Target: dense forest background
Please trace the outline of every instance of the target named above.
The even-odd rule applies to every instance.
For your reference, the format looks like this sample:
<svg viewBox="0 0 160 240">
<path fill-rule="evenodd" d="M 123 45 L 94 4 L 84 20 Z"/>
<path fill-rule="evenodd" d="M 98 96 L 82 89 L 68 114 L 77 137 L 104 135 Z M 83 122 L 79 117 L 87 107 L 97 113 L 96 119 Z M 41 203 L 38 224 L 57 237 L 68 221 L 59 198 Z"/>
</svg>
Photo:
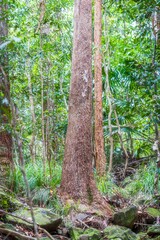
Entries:
<svg viewBox="0 0 160 240">
<path fill-rule="evenodd" d="M 65 145 L 65 140 L 68 124 L 69 99 L 73 42 L 73 12 L 74 3 L 70 0 L 39 0 L 7 0 L 0 0 L 0 15 L 0 58 L 0 145 L 0 182 L 6 186 L 18 196 L 24 198 L 28 193 L 33 203 L 42 207 L 54 207 L 57 212 L 67 213 L 69 206 L 62 208 L 57 192 L 61 182 L 62 168 Z M 135 203 L 142 198 L 144 201 L 153 200 L 155 195 L 160 195 L 160 184 L 159 180 L 160 166 L 160 54 L 160 0 L 115 0 L 102 1 L 102 34 L 101 38 L 102 74 L 102 91 L 104 147 L 106 160 L 105 173 L 101 174 L 96 170 L 95 137 L 95 111 L 94 107 L 96 103 L 94 73 L 95 68 L 94 55 L 96 51 L 94 43 L 95 29 L 94 3 L 92 7 L 92 33 L 93 37 L 92 50 L 92 70 L 93 80 L 92 103 L 93 107 L 92 116 L 92 165 L 97 186 L 100 192 L 110 200 L 116 196 L 120 198 L 128 198 Z"/>
</svg>

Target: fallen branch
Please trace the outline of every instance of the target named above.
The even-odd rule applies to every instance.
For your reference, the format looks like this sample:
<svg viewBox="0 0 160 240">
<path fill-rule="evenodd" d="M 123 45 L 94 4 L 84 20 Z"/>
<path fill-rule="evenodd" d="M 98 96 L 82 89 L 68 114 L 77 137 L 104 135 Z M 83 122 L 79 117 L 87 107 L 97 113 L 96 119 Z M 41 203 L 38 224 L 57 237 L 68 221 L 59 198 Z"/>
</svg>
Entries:
<svg viewBox="0 0 160 240">
<path fill-rule="evenodd" d="M 133 161 L 129 161 L 131 162 L 127 165 L 131 166 L 135 164 L 141 164 L 139 163 L 147 161 L 151 158 L 155 158 L 157 156 L 154 155 L 150 155 L 152 156 L 149 156 L 137 159 Z"/>
<path fill-rule="evenodd" d="M 77 221 L 81 224 L 85 226 L 87 228 L 89 228 L 89 226 L 85 223 L 82 221 L 78 219 L 75 220 Z"/>
<path fill-rule="evenodd" d="M 134 225 L 140 225 L 149 226 L 153 226 L 153 224 L 149 224 L 141 223 L 134 223 Z"/>
<path fill-rule="evenodd" d="M 46 230 L 45 229 L 38 226 L 38 229 L 44 232 L 51 240 L 55 240 L 55 238 Z"/>
<path fill-rule="evenodd" d="M 55 235 L 55 237 L 58 237 L 59 239 L 59 237 L 64 240 L 68 240 L 71 239 L 62 235 Z"/>
<path fill-rule="evenodd" d="M 27 236 L 12 230 L 3 228 L 0 228 L 0 232 L 6 234 L 8 234 L 12 236 L 17 237 L 23 240 L 35 240 L 37 239 L 29 236 Z"/>
</svg>

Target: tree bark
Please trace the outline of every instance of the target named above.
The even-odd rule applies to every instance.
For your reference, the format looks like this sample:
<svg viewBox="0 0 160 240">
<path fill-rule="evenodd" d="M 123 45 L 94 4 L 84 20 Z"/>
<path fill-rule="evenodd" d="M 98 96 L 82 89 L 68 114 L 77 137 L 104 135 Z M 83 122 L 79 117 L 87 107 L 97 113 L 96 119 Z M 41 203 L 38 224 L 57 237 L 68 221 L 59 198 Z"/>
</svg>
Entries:
<svg viewBox="0 0 160 240">
<path fill-rule="evenodd" d="M 156 114 L 155 116 L 155 120 L 156 120 L 154 125 L 155 127 L 155 141 L 154 145 L 156 145 L 157 157 L 157 169 L 156 171 L 154 184 L 155 192 L 156 194 L 158 191 L 159 180 L 160 164 L 160 136 L 159 121 L 158 113 L 159 109 L 158 102 L 158 94 L 157 77 L 158 79 L 157 72 L 157 68 L 160 56 L 160 8 L 158 7 L 157 6 L 152 16 L 152 30 L 154 37 L 154 48 L 152 60 L 152 65 L 153 67 L 155 80 L 156 80 L 154 84 L 154 95 L 155 101 L 154 106 Z"/>
<path fill-rule="evenodd" d="M 105 88 L 106 92 L 106 98 L 108 102 L 109 109 L 108 118 L 109 138 L 110 146 L 110 152 L 109 161 L 108 172 L 110 173 L 112 171 L 113 165 L 113 159 L 114 143 L 113 134 L 112 123 L 113 105 L 113 98 L 110 86 L 109 75 L 110 61 L 109 44 L 108 28 L 107 24 L 107 18 L 105 14 L 104 24 L 105 22 L 104 28 L 106 43 L 107 60 L 106 62 L 104 57 L 104 68 L 106 76 Z M 106 10 L 105 8 L 105 12 L 106 14 Z"/>
<path fill-rule="evenodd" d="M 74 34 L 73 45 L 72 68 L 71 86 L 70 90 L 69 107 L 69 116 L 66 140 L 64 160 L 61 185 L 59 191 L 62 200 L 65 201 L 71 199 L 85 203 L 92 204 L 97 201 L 97 202 L 102 200 L 95 183 L 92 168 L 92 75 L 91 71 L 92 61 L 92 21 L 91 23 L 92 15 L 92 0 L 75 0 L 74 19 Z M 111 214 L 111 210 L 106 203 L 107 214 Z"/>
<path fill-rule="evenodd" d="M 12 139 L 11 135 L 8 130 L 6 130 L 7 127 L 10 122 L 11 117 L 10 106 L 10 88 L 7 71 L 8 73 L 8 57 L 6 51 L 2 51 L 2 55 L 0 57 L 0 181 L 1 183 L 1 178 L 3 183 L 5 183 L 4 178 L 6 176 L 9 169 L 9 165 L 11 164 L 12 160 Z M 7 8 L 6 1 L 0 0 L 0 45 L 5 41 L 8 34 L 7 17 Z"/>
<path fill-rule="evenodd" d="M 29 56 L 26 60 L 26 67 L 25 65 L 26 71 L 26 75 L 28 82 L 29 98 L 30 102 L 30 106 L 32 122 L 32 133 L 31 140 L 29 145 L 30 149 L 30 153 L 31 159 L 34 165 L 36 162 L 36 154 L 35 149 L 36 133 L 36 119 L 35 110 L 33 94 L 32 89 L 32 83 L 30 69 L 30 60 Z M 28 41 L 28 54 L 30 50 L 30 44 Z"/>
<path fill-rule="evenodd" d="M 96 169 L 99 175 L 101 176 L 105 174 L 106 170 L 106 158 L 104 148 L 103 126 L 103 122 L 102 103 L 102 62 L 101 45 L 102 25 L 102 1 L 100 0 L 96 0 L 95 2 L 94 33 L 94 45 L 95 49 L 94 64 L 94 70 L 95 90 L 95 155 Z"/>
</svg>

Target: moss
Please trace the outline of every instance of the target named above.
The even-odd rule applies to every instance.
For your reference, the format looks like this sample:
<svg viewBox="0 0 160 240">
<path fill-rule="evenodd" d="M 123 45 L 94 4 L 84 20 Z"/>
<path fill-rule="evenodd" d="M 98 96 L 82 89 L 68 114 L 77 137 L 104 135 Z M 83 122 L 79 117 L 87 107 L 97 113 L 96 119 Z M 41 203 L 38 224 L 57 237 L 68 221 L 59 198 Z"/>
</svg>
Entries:
<svg viewBox="0 0 160 240">
<path fill-rule="evenodd" d="M 84 231 L 82 230 L 84 229 L 78 228 L 71 228 L 70 231 L 71 239 L 76 240 L 78 240 L 80 235 L 82 235 Z"/>
<path fill-rule="evenodd" d="M 153 236 L 151 235 L 156 236 L 156 235 L 160 236 L 160 226 L 158 225 L 154 225 L 150 227 L 149 226 L 147 233 L 147 234 Z"/>
<path fill-rule="evenodd" d="M 97 240 L 101 239 L 101 234 L 99 230 L 92 228 L 90 228 L 84 231 L 83 229 L 79 228 L 72 228 L 70 231 L 71 239 L 74 240 L 80 240 L 84 239 L 89 240 Z"/>
<path fill-rule="evenodd" d="M 129 229 L 125 227 L 122 227 L 114 225 L 115 226 L 107 226 L 109 227 L 105 228 L 104 233 L 105 237 L 109 240 L 113 240 L 111 239 L 118 240 L 139 240 L 138 236 L 133 232 Z"/>
<path fill-rule="evenodd" d="M 16 199 L 15 195 L 11 193 L 5 189 L 1 187 L 0 188 L 0 209 L 4 209 L 2 210 L 12 212 L 16 210 L 23 205 L 23 204 Z"/>
<path fill-rule="evenodd" d="M 34 208 L 34 213 L 35 219 L 37 224 L 49 231 L 53 231 L 56 230 L 59 225 L 60 223 L 61 225 L 62 220 L 58 215 L 52 212 L 48 209 L 40 208 L 36 207 L 38 208 Z M 27 220 L 32 222 L 31 214 L 30 210 L 26 208 L 26 209 L 23 208 L 18 210 L 13 213 L 15 216 L 19 216 Z M 20 224 L 25 225 L 32 228 L 33 227 L 32 224 L 28 223 L 27 222 L 9 215 L 6 216 L 7 221 L 16 224 Z"/>
<path fill-rule="evenodd" d="M 153 239 L 155 240 L 160 240 L 160 236 L 159 236 L 155 238 Z"/>
<path fill-rule="evenodd" d="M 144 233 L 142 232 L 138 234 L 137 233 L 138 240 L 148 240 L 149 238 L 147 234 L 148 233 Z"/>
<path fill-rule="evenodd" d="M 87 191 L 89 204 L 92 204 L 93 200 L 93 195 L 91 190 L 89 186 L 88 185 Z"/>
<path fill-rule="evenodd" d="M 146 211 L 150 216 L 155 217 L 159 217 L 160 215 L 160 210 L 153 208 L 149 208 L 145 209 L 145 213 Z"/>
<path fill-rule="evenodd" d="M 92 228 L 87 229 L 85 232 L 84 232 L 86 236 L 87 236 L 89 240 L 97 240 L 101 238 L 101 234 L 99 230 Z"/>
<path fill-rule="evenodd" d="M 132 207 L 125 208 L 114 214 L 114 223 L 117 225 L 123 226 L 127 227 L 132 228 L 135 220 L 137 216 L 137 208 L 134 206 L 130 206 Z"/>
</svg>

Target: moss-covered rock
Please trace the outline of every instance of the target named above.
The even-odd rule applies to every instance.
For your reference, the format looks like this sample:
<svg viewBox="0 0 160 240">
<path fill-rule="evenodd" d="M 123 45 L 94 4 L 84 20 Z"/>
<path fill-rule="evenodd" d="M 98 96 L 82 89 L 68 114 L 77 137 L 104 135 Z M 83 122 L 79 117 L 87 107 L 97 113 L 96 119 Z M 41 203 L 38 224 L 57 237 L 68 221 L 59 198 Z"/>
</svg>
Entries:
<svg viewBox="0 0 160 240">
<path fill-rule="evenodd" d="M 133 232 L 129 229 L 128 228 L 114 225 L 115 226 L 107 226 L 109 227 L 105 228 L 104 233 L 104 238 L 102 239 L 115 240 L 139 240 L 138 236 Z"/>
<path fill-rule="evenodd" d="M 43 228 L 45 228 L 47 231 L 52 232 L 58 228 L 62 221 L 62 218 L 60 217 L 56 214 L 52 212 L 48 209 L 40 208 L 36 207 L 35 209 L 34 207 L 34 214 L 36 223 Z M 30 209 L 19 209 L 13 213 L 14 215 L 22 218 L 27 220 L 28 221 L 32 221 Z M 6 216 L 7 221 L 16 224 L 21 224 L 32 228 L 33 226 L 33 225 L 25 221 L 9 215 Z"/>
<path fill-rule="evenodd" d="M 19 201 L 16 198 L 14 194 L 10 192 L 5 188 L 0 186 L 0 209 L 4 209 L 3 210 L 8 212 L 12 212 L 18 209 L 24 205 Z"/>
<path fill-rule="evenodd" d="M 154 225 L 150 227 L 149 226 L 147 233 L 149 236 L 160 236 L 160 225 Z"/>
<path fill-rule="evenodd" d="M 149 235 L 148 237 L 147 233 L 146 233 L 140 232 L 142 233 L 137 234 L 138 240 L 149 240 Z"/>
<path fill-rule="evenodd" d="M 70 232 L 71 239 L 76 240 L 78 240 L 80 235 L 82 235 L 84 233 L 83 229 L 79 228 L 71 228 L 69 234 Z"/>
<path fill-rule="evenodd" d="M 100 240 L 101 238 L 101 234 L 99 230 L 92 228 L 90 228 L 84 231 L 83 229 L 79 228 L 71 228 L 70 231 L 71 239 L 74 240 Z"/>
<path fill-rule="evenodd" d="M 124 226 L 130 228 L 132 228 L 137 217 L 137 208 L 136 206 L 132 206 L 132 207 L 122 209 L 122 210 L 114 214 L 113 221 L 116 225 Z"/>
<path fill-rule="evenodd" d="M 157 237 L 152 240 L 160 240 L 160 236 Z"/>
<path fill-rule="evenodd" d="M 0 228 L 11 230 L 14 230 L 15 232 L 16 228 L 11 224 L 1 222 L 0 224 Z"/>
<path fill-rule="evenodd" d="M 154 208 L 148 207 L 150 208 L 146 208 L 145 211 L 147 214 L 154 218 L 159 217 L 160 215 L 160 210 Z"/>
</svg>

